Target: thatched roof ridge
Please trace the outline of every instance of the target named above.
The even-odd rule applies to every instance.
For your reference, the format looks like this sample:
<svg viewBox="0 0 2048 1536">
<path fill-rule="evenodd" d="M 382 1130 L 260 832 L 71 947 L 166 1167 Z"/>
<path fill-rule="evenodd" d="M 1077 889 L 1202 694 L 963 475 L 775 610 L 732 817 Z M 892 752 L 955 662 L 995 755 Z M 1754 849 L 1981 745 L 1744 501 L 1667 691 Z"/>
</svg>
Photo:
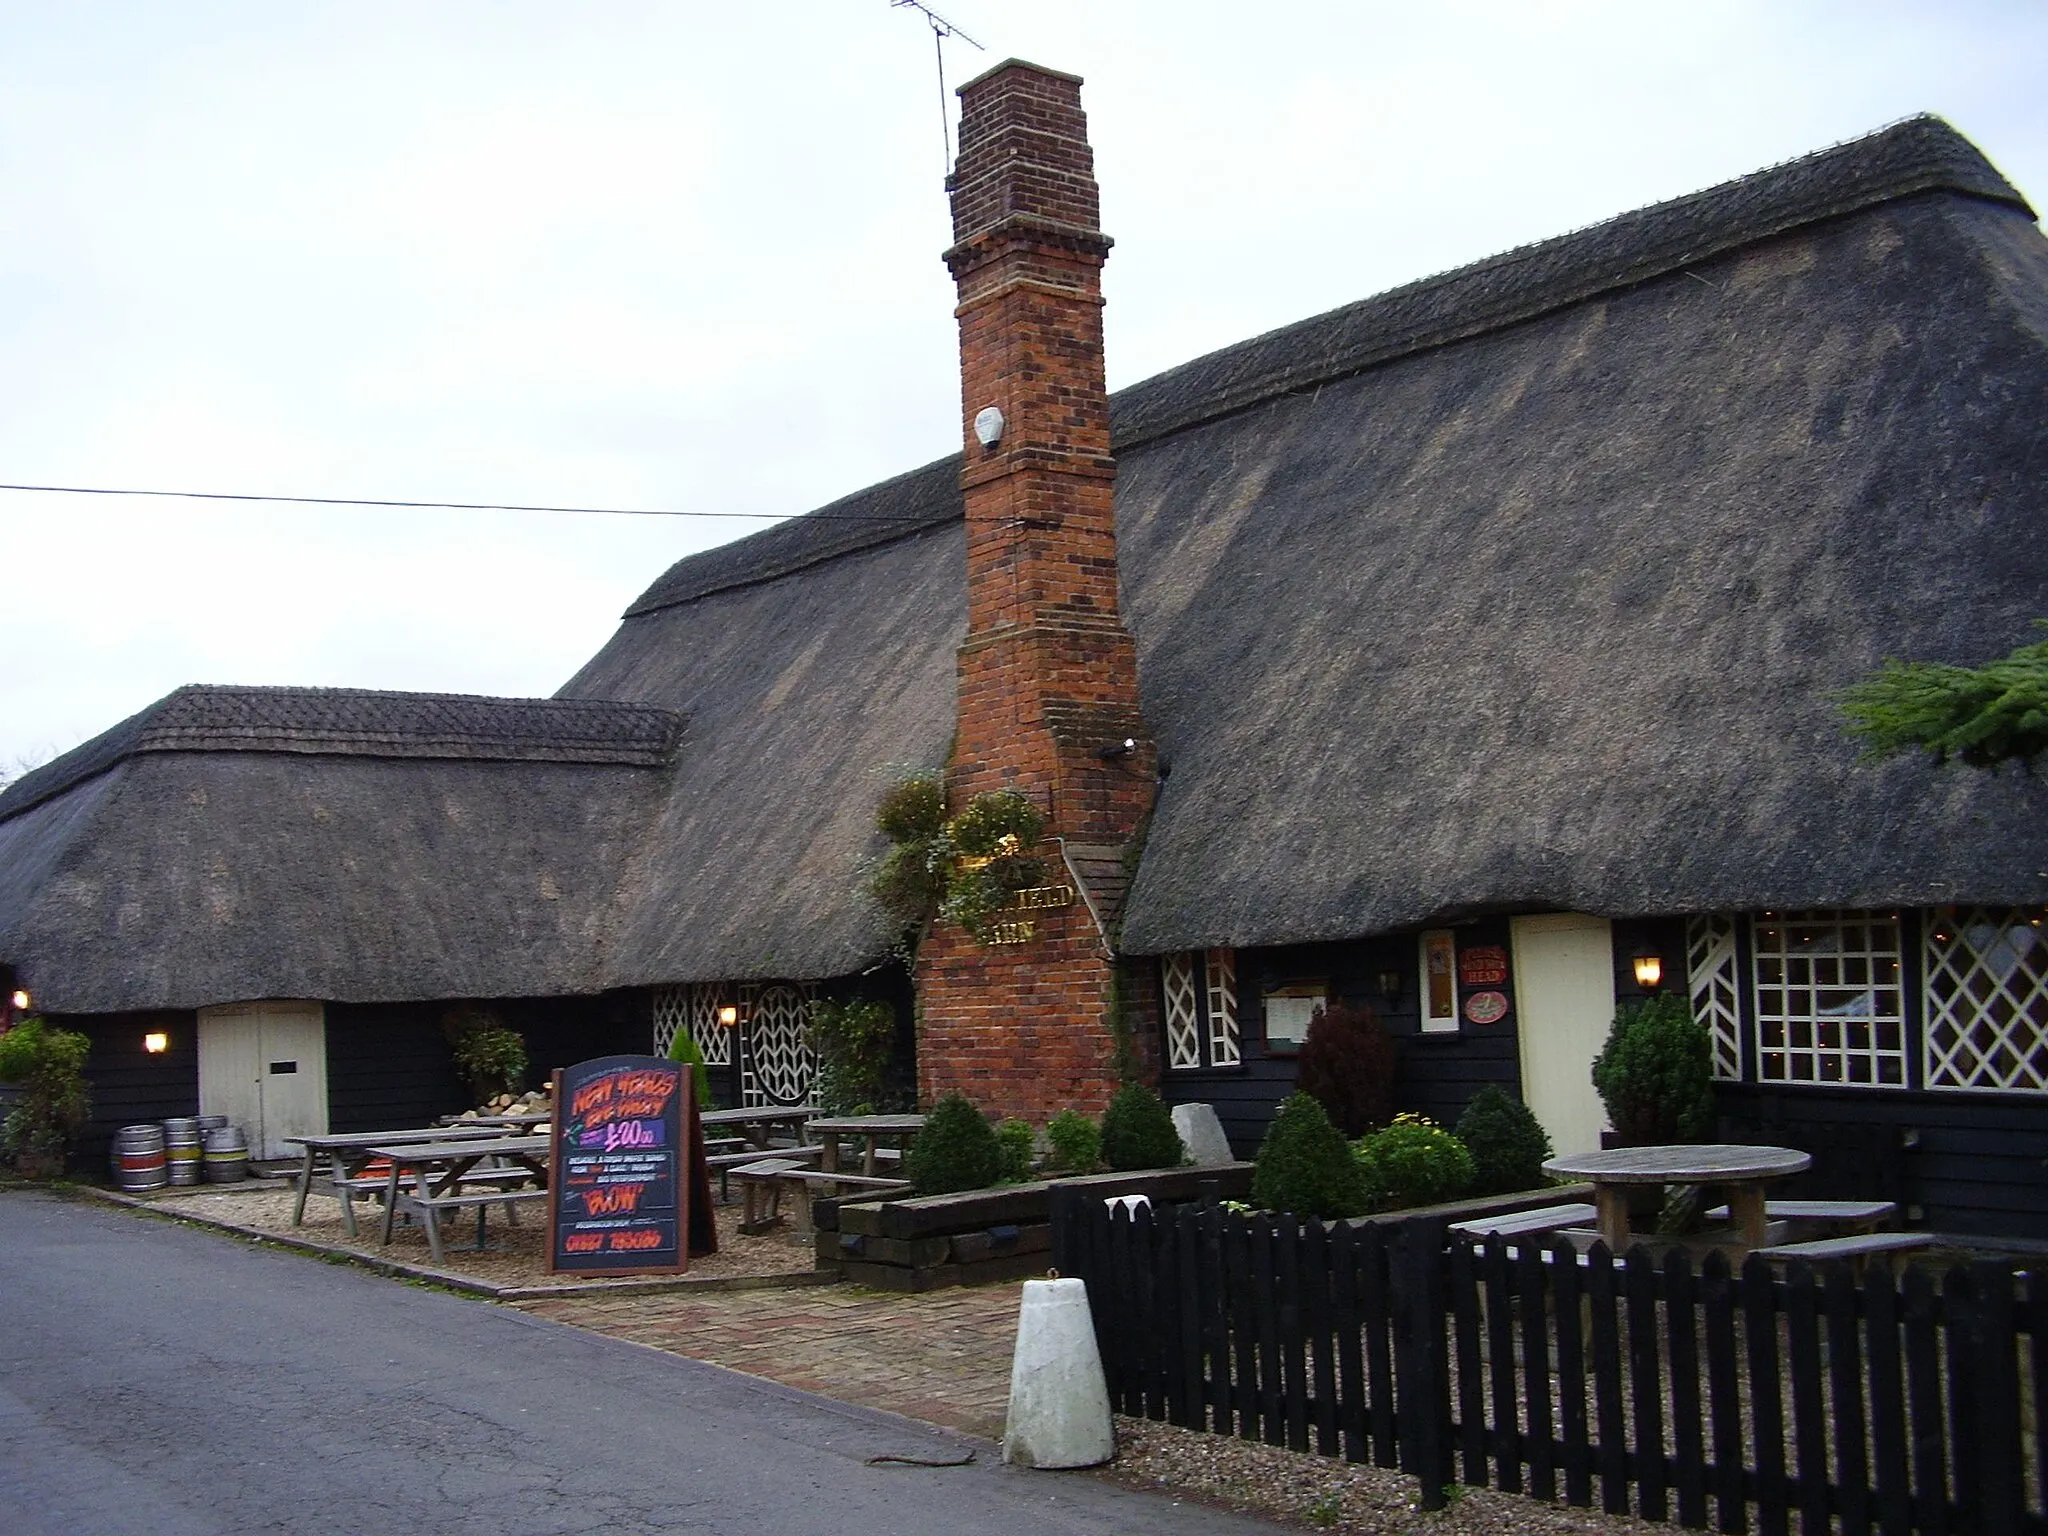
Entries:
<svg viewBox="0 0 2048 1536">
<path fill-rule="evenodd" d="M 858 492 L 770 528 L 677 562 L 627 609 L 625 617 L 640 616 L 727 589 L 775 579 L 821 561 L 888 543 L 962 517 L 963 504 L 959 487 L 960 455 L 955 454 Z"/>
<path fill-rule="evenodd" d="M 1113 393 L 1111 401 L 1114 450 L 1123 455 L 1151 440 L 1292 393 L 1330 383 L 1378 364 L 1531 319 L 1601 293 L 1639 283 L 1789 230 L 1915 194 L 1943 189 L 2032 211 L 1977 147 L 1941 118 L 1922 114 L 1863 137 L 1687 195 L 1430 277 L 1221 349 Z M 737 586 L 774 579 L 814 563 L 884 543 L 963 516 L 957 453 L 858 492 L 762 532 L 678 561 L 627 609 L 628 618 Z"/>
<path fill-rule="evenodd" d="M 140 752 L 261 752 L 482 761 L 515 761 L 660 766 L 671 759 L 685 722 L 675 711 L 614 701 L 530 699 L 359 689 L 194 685 L 182 687 L 112 728 L 13 783 L 0 796 L 0 821 L 21 813 Z"/>
<path fill-rule="evenodd" d="M 1650 279 L 1795 228 L 1917 193 L 1944 189 L 2032 210 L 1975 145 L 1940 118 L 1923 114 L 1843 144 L 1412 283 L 1223 349 L 1118 392 L 1111 403 L 1117 451 L 1292 392 L 1332 382 L 1379 363 L 1540 316 L 1575 302 Z"/>
</svg>

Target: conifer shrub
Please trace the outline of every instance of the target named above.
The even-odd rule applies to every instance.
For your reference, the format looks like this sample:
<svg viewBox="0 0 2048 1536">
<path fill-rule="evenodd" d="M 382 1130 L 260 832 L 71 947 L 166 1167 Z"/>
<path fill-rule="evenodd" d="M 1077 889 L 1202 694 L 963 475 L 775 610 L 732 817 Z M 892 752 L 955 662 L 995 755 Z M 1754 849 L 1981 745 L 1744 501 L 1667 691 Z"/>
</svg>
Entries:
<svg viewBox="0 0 2048 1536">
<path fill-rule="evenodd" d="M 1025 1121 L 1008 1117 L 995 1128 L 1001 1152 L 1001 1166 L 1000 1177 L 1003 1182 L 1024 1182 L 1030 1180 L 1033 1173 L 1035 1134 L 1032 1126 Z"/>
<path fill-rule="evenodd" d="M 1472 1098 L 1456 1124 L 1454 1133 L 1470 1153 L 1475 1171 L 1469 1192 L 1476 1195 L 1502 1194 L 1543 1187 L 1549 1181 L 1541 1165 L 1553 1153 L 1549 1137 L 1525 1103 L 1490 1083 Z"/>
<path fill-rule="evenodd" d="M 669 1061 L 689 1066 L 694 1084 L 699 1109 L 708 1109 L 714 1106 L 708 1070 L 701 1049 L 688 1029 L 678 1027 L 667 1053 Z"/>
<path fill-rule="evenodd" d="M 1375 1209 L 1398 1209 L 1453 1200 L 1468 1191 L 1475 1173 L 1471 1154 L 1460 1140 L 1424 1116 L 1403 1113 L 1384 1128 L 1358 1141 L 1353 1150 L 1364 1179 L 1367 1198 Z"/>
<path fill-rule="evenodd" d="M 1253 1205 L 1318 1219 L 1337 1219 L 1361 1215 L 1368 1209 L 1363 1172 L 1350 1147 L 1317 1099 L 1299 1090 L 1282 1103 L 1257 1152 L 1252 1187 Z"/>
<path fill-rule="evenodd" d="M 1319 1101 L 1335 1125 L 1348 1137 L 1358 1137 L 1387 1123 L 1392 1116 L 1397 1064 L 1396 1045 L 1372 1008 L 1333 1000 L 1316 1010 L 1297 1059 L 1296 1086 Z"/>
<path fill-rule="evenodd" d="M 984 1188 L 994 1185 L 1002 1174 L 1002 1149 L 995 1130 L 984 1115 L 960 1093 L 947 1094 L 931 1109 L 908 1151 L 906 1171 L 918 1194 L 929 1195 Z"/>
<path fill-rule="evenodd" d="M 1069 1174 L 1089 1174 L 1096 1171 L 1102 1160 L 1102 1139 L 1100 1129 L 1093 1120 L 1075 1109 L 1059 1111 L 1048 1123 L 1046 1130 L 1052 1169 Z"/>
<path fill-rule="evenodd" d="M 1112 1171 L 1126 1171 L 1180 1166 L 1186 1154 L 1169 1110 L 1151 1088 L 1135 1083 L 1122 1087 L 1113 1098 L 1103 1118 L 1101 1130 L 1101 1154 Z"/>
<path fill-rule="evenodd" d="M 1610 1035 L 1592 1069 L 1592 1078 L 1619 1139 L 1628 1146 L 1703 1141 L 1713 1134 L 1716 1117 L 1712 1088 L 1711 1042 L 1706 1030 L 1694 1020 L 1688 1000 L 1673 993 L 1664 993 L 1618 1008 Z"/>
</svg>

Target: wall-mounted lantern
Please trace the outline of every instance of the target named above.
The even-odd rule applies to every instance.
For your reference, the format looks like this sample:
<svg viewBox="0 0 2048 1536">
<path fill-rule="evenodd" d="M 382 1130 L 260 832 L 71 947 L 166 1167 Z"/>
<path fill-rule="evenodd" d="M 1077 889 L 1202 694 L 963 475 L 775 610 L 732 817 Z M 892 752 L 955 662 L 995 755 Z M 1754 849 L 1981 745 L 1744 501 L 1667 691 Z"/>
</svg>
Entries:
<svg viewBox="0 0 2048 1536">
<path fill-rule="evenodd" d="M 145 1052 L 154 1055 L 160 1055 L 168 1050 L 169 1042 L 168 1033 L 163 1031 L 153 1031 L 145 1034 L 143 1041 Z"/>
<path fill-rule="evenodd" d="M 1662 984 L 1663 964 L 1660 953 L 1646 947 L 1636 951 L 1632 959 L 1633 973 L 1637 984 L 1647 991 L 1656 992 Z"/>
<path fill-rule="evenodd" d="M 17 989 L 12 992 L 10 1000 L 13 1010 L 17 1013 L 25 1013 L 30 1009 L 32 1002 L 31 994 L 25 989 Z"/>
<path fill-rule="evenodd" d="M 1404 989 L 1404 977 L 1401 969 L 1389 967 L 1378 972 L 1378 985 L 1381 998 L 1389 1009 L 1397 1005 Z"/>
<path fill-rule="evenodd" d="M 739 1015 L 738 1009 L 735 1005 L 727 1004 L 719 1007 L 717 1011 L 717 1022 L 720 1027 L 727 1028 L 736 1027 Z"/>
</svg>

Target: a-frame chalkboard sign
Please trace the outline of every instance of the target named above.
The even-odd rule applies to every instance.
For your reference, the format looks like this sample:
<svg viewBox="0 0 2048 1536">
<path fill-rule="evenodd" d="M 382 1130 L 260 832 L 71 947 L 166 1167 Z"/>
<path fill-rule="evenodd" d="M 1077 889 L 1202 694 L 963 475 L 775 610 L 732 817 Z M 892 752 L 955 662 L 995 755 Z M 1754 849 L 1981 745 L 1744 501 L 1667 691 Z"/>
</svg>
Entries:
<svg viewBox="0 0 2048 1536">
<path fill-rule="evenodd" d="M 620 1055 L 575 1064 L 554 1073 L 550 1196 L 549 1271 L 590 1275 L 650 1275 L 683 1273 L 690 1257 L 717 1251 L 708 1172 L 690 1067 L 660 1057 Z"/>
</svg>

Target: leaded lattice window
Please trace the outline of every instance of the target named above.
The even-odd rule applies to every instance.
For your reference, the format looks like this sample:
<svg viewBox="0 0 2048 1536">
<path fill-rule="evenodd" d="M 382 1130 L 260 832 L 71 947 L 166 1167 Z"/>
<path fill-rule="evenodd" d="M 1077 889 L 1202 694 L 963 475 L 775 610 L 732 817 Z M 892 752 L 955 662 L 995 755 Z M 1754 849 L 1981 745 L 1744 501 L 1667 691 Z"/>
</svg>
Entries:
<svg viewBox="0 0 2048 1536">
<path fill-rule="evenodd" d="M 732 997 L 732 989 L 716 982 L 656 988 L 653 995 L 653 1042 L 655 1054 L 667 1056 L 678 1032 L 687 1032 L 697 1045 L 707 1066 L 724 1067 L 731 1065 L 734 1031 L 718 1023 L 718 1009 Z"/>
<path fill-rule="evenodd" d="M 1689 989 L 1694 1018 L 1709 1032 L 1714 1076 L 1726 1080 L 1741 1079 L 1741 1026 L 1739 1004 L 1739 975 L 1735 920 L 1727 915 L 1709 914 L 1690 918 L 1686 929 Z"/>
<path fill-rule="evenodd" d="M 1924 1084 L 1931 1089 L 2048 1093 L 2048 934 L 2042 909 L 1937 908 L 1928 914 L 1924 937 L 1926 1023 L 1924 1037 Z"/>
<path fill-rule="evenodd" d="M 1205 954 L 1206 998 L 1208 1011 L 1210 1064 L 1218 1067 L 1240 1065 L 1242 1060 L 1237 1012 L 1237 994 L 1234 951 L 1227 949 L 1210 949 Z"/>
<path fill-rule="evenodd" d="M 815 1066 L 808 1039 L 810 988 L 784 983 L 766 985 L 748 984 L 742 988 L 741 1013 L 742 1017 L 741 1092 L 743 1105 L 805 1103 L 813 1087 Z"/>
<path fill-rule="evenodd" d="M 1753 920 L 1753 994 L 1759 1080 L 1768 1082 L 1903 1088 L 1907 1083 L 1899 918 L 1896 913 L 1821 910 L 1763 914 Z"/>
<path fill-rule="evenodd" d="M 1236 1067 L 1242 1065 L 1234 951 L 1227 949 L 1170 953 L 1161 957 L 1161 970 L 1167 1065 L 1170 1070 L 1193 1070 L 1209 1067 Z"/>
</svg>

